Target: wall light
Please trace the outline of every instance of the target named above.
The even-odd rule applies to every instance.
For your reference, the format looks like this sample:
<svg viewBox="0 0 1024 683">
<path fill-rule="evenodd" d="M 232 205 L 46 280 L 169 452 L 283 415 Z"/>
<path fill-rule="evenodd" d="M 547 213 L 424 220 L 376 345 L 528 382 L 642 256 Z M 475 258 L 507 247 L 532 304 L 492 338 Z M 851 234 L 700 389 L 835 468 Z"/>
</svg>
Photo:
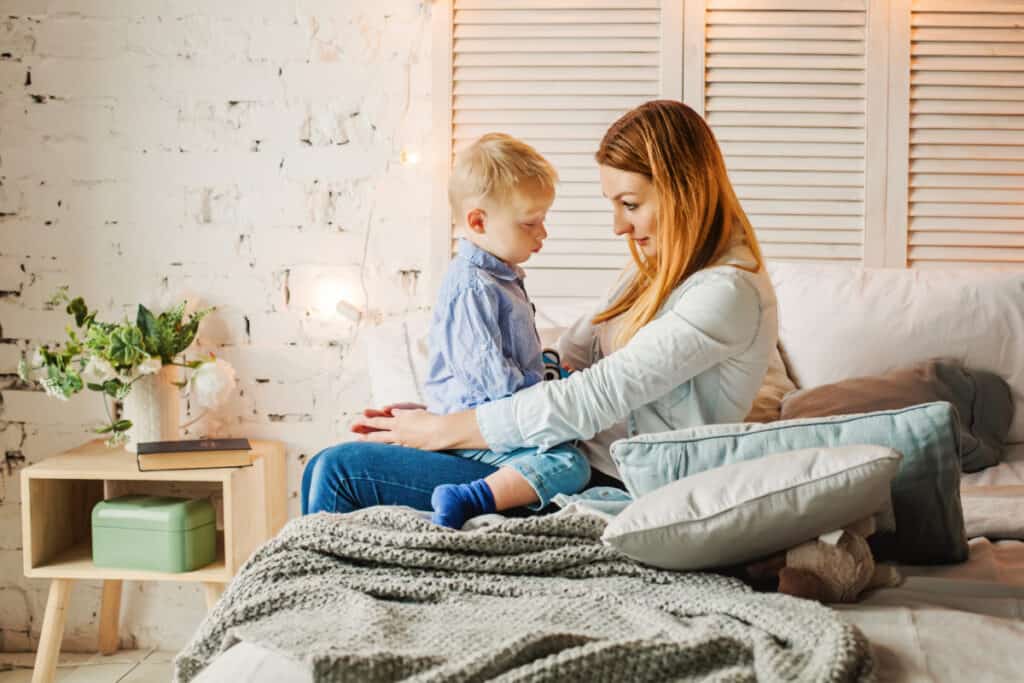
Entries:
<svg viewBox="0 0 1024 683">
<path fill-rule="evenodd" d="M 332 277 L 321 279 L 316 285 L 315 306 L 316 312 L 325 319 L 340 315 L 354 322 L 358 322 L 361 318 L 363 313 L 361 309 L 351 302 L 354 300 L 352 288 L 342 281 Z"/>
<path fill-rule="evenodd" d="M 408 146 L 401 149 L 399 156 L 399 161 L 402 166 L 408 167 L 417 165 L 420 160 L 420 155 L 417 149 Z"/>
</svg>

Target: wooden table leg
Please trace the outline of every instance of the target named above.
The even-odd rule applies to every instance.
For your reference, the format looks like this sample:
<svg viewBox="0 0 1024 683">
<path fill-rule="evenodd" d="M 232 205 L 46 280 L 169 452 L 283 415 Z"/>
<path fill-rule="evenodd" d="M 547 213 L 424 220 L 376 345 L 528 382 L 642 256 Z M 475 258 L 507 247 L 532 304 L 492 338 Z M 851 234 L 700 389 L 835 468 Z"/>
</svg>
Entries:
<svg viewBox="0 0 1024 683">
<path fill-rule="evenodd" d="M 225 587 L 223 583 L 207 582 L 203 582 L 203 587 L 204 585 L 206 603 L 208 610 L 212 610 L 222 594 Z"/>
<path fill-rule="evenodd" d="M 122 593 L 122 580 L 104 580 L 102 598 L 99 631 L 98 649 L 101 654 L 106 655 L 115 653 L 119 646 L 119 616 Z"/>
<path fill-rule="evenodd" d="M 67 579 L 52 579 L 42 625 L 39 646 L 37 652 L 32 679 L 32 683 L 52 683 L 55 677 L 65 622 L 68 601 L 73 580 Z"/>
</svg>

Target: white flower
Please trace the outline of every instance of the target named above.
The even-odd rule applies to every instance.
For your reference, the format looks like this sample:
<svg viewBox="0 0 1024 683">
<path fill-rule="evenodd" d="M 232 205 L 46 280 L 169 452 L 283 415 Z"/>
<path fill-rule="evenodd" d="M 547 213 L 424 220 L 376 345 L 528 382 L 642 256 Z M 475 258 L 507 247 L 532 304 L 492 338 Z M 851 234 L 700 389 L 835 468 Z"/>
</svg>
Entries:
<svg viewBox="0 0 1024 683">
<path fill-rule="evenodd" d="M 96 355 L 92 355 L 81 373 L 81 377 L 85 382 L 97 384 L 102 384 L 107 381 L 118 377 L 117 373 L 113 366 L 106 360 Z"/>
<path fill-rule="evenodd" d="M 136 371 L 141 375 L 147 375 L 157 373 L 162 367 L 162 361 L 159 357 L 153 356 L 149 356 L 137 366 Z"/>
<path fill-rule="evenodd" d="M 209 409 L 217 407 L 228 398 L 235 386 L 236 374 L 232 366 L 224 360 L 218 359 L 202 363 L 194 370 L 189 380 L 188 393 L 191 402 L 199 409 Z"/>
<path fill-rule="evenodd" d="M 69 397 L 57 382 L 47 377 L 40 379 L 40 384 L 42 385 L 49 396 L 62 400 L 67 401 Z"/>
</svg>

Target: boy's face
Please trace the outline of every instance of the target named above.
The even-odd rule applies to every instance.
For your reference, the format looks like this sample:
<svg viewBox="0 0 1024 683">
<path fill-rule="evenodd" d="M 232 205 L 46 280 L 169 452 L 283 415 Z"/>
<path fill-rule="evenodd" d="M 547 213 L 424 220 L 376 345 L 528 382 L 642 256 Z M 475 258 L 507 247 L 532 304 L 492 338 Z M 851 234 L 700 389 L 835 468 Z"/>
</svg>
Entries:
<svg viewBox="0 0 1024 683">
<path fill-rule="evenodd" d="M 532 254 L 539 252 L 547 235 L 545 226 L 546 214 L 554 200 L 554 192 L 543 188 L 537 183 L 521 183 L 518 189 L 510 197 L 500 200 L 485 200 L 466 214 L 470 239 L 478 246 L 509 264 L 520 264 L 526 262 Z"/>
</svg>

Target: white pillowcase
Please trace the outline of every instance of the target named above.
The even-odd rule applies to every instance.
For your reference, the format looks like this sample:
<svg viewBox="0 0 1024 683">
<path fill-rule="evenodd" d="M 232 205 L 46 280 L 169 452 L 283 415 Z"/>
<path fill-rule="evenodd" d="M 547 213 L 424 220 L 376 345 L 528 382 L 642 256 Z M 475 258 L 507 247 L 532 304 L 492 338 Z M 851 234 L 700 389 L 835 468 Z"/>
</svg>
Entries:
<svg viewBox="0 0 1024 683">
<path fill-rule="evenodd" d="M 427 343 L 431 316 L 430 312 L 416 312 L 366 329 L 362 332 L 366 351 L 372 401 L 374 406 L 379 407 L 393 403 L 406 402 L 426 403 L 422 389 L 427 373 L 428 348 Z"/>
<path fill-rule="evenodd" d="M 708 569 L 738 564 L 784 550 L 877 513 L 883 513 L 891 523 L 890 485 L 903 456 L 888 447 L 865 445 L 828 448 L 815 448 L 785 452 L 716 468 L 672 482 L 635 500 L 607 526 L 602 538 L 608 544 L 637 561 L 665 569 L 684 570 Z"/>
<path fill-rule="evenodd" d="M 800 388 L 820 386 L 851 378 L 878 375 L 936 357 L 954 357 L 970 368 L 998 373 L 1009 383 L 1017 406 L 1009 435 L 1009 442 L 1024 442 L 1024 356 L 1020 342 L 1024 337 L 1024 273 L 969 269 L 915 270 L 884 268 L 863 268 L 827 264 L 813 265 L 777 262 L 768 265 L 779 307 L 779 339 L 791 377 Z"/>
</svg>

